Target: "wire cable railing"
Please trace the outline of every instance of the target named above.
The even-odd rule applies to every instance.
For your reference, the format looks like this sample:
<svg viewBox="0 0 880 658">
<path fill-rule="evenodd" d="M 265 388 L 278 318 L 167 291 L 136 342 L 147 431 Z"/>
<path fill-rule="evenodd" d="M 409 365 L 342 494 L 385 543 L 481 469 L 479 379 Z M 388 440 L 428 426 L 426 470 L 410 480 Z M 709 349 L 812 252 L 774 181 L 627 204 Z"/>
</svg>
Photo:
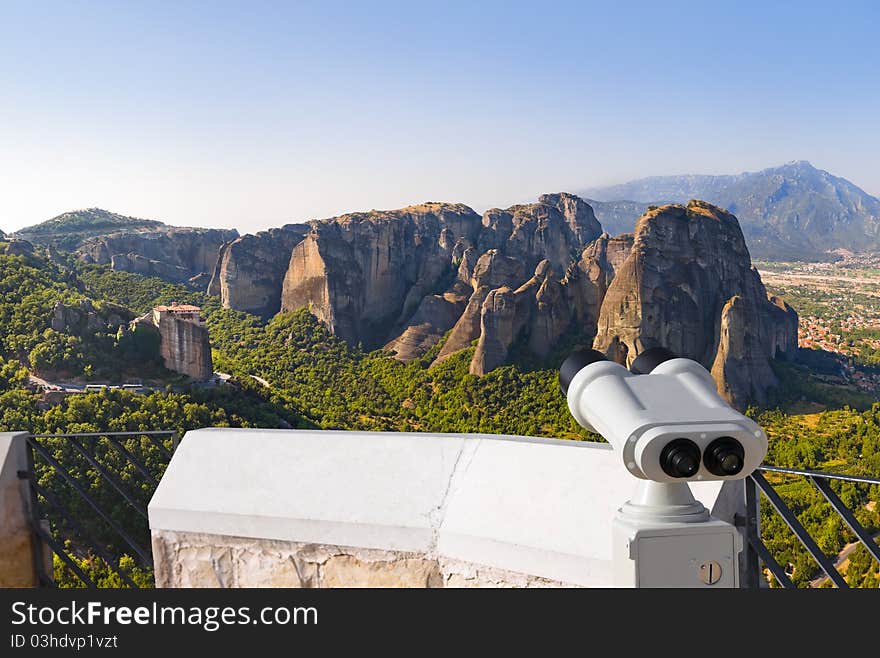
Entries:
<svg viewBox="0 0 880 658">
<path fill-rule="evenodd" d="M 759 497 L 762 493 L 773 509 L 832 583 L 839 588 L 850 587 L 832 560 L 823 551 L 776 489 L 763 474 L 769 473 L 803 478 L 819 491 L 834 511 L 852 531 L 858 541 L 875 561 L 880 565 L 880 547 L 869 532 L 831 487 L 831 482 L 846 482 L 880 486 L 880 479 L 868 477 L 762 465 L 745 480 L 746 530 L 747 545 L 744 555 L 746 566 L 743 585 L 747 587 L 758 587 L 761 583 L 761 562 L 783 588 L 795 588 L 794 584 L 783 566 L 779 564 L 761 538 L 759 518 L 760 514 Z"/>
<path fill-rule="evenodd" d="M 38 582 L 43 586 L 75 586 L 98 587 L 105 583 L 109 586 L 139 587 L 151 583 L 153 564 L 147 506 L 178 444 L 177 432 L 170 430 L 149 431 L 33 434 L 27 436 L 27 470 L 19 472 L 19 477 L 29 480 L 34 552 Z M 140 577 L 135 577 L 134 570 L 140 571 Z"/>
</svg>

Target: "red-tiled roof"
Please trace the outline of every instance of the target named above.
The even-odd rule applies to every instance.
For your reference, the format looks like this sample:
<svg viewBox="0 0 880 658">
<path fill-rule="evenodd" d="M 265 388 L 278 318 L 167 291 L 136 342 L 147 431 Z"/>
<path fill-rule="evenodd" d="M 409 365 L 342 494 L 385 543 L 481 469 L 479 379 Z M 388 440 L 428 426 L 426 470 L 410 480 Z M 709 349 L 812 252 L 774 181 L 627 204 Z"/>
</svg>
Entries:
<svg viewBox="0 0 880 658">
<path fill-rule="evenodd" d="M 154 308 L 157 311 L 164 312 L 168 311 L 175 312 L 200 312 L 200 307 L 192 305 L 182 304 L 178 304 L 174 303 L 169 306 L 164 305 L 160 305 Z"/>
</svg>

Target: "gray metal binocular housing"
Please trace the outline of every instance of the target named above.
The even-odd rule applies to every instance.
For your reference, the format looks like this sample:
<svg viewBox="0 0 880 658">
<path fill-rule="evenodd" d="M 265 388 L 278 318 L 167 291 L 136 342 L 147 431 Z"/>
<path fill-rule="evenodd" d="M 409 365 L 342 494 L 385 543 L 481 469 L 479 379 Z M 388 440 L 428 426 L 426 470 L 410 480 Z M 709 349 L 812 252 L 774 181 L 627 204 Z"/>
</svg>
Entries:
<svg viewBox="0 0 880 658">
<path fill-rule="evenodd" d="M 678 482 L 744 479 L 760 464 L 767 452 L 767 437 L 754 421 L 735 410 L 718 395 L 712 376 L 703 366 L 693 360 L 677 357 L 663 348 L 652 348 L 639 355 L 629 370 L 595 350 L 582 350 L 569 355 L 560 369 L 560 385 L 567 398 L 569 410 L 580 425 L 603 436 L 613 447 L 631 474 L 638 478 L 659 482 Z"/>
</svg>

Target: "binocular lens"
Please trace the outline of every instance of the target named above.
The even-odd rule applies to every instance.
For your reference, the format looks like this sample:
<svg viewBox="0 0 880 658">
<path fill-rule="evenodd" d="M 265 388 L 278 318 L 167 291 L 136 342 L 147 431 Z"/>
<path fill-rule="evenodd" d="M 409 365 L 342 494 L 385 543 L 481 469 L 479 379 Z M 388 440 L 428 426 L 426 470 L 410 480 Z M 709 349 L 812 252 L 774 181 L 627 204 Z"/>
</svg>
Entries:
<svg viewBox="0 0 880 658">
<path fill-rule="evenodd" d="M 700 450 L 696 443 L 687 438 L 679 438 L 673 440 L 664 447 L 660 456 L 660 464 L 663 471 L 672 478 L 686 478 L 695 475 L 699 469 L 700 461 Z"/>
<path fill-rule="evenodd" d="M 605 355 L 593 349 L 583 349 L 574 352 L 567 357 L 561 366 L 559 372 L 559 381 L 562 394 L 566 395 L 570 384 L 575 375 L 586 366 L 599 361 L 606 361 L 607 359 Z"/>
<path fill-rule="evenodd" d="M 745 453 L 742 444 L 732 437 L 720 437 L 709 444 L 704 454 L 704 463 L 708 471 L 717 476 L 732 476 L 737 474 L 743 469 Z"/>
<path fill-rule="evenodd" d="M 643 352 L 637 356 L 630 366 L 630 371 L 637 375 L 650 374 L 657 366 L 666 361 L 677 358 L 675 354 L 666 348 L 660 347 L 654 347 Z"/>
</svg>

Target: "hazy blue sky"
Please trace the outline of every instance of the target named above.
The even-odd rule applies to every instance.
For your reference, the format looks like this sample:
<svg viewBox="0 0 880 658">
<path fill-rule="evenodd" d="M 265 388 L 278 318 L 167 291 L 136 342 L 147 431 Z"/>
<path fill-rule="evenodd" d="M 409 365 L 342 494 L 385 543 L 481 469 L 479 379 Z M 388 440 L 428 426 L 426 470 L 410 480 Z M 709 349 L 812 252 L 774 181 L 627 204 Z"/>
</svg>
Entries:
<svg viewBox="0 0 880 658">
<path fill-rule="evenodd" d="M 734 173 L 803 158 L 880 195 L 880 2 L 547 2 L 384 3 L 284 2 L 37 2 L 0 2 L 0 228 L 8 230 L 41 221 L 66 210 L 94 206 L 183 225 L 235 226 L 245 231 L 353 210 L 396 207 L 425 200 L 463 201 L 479 209 L 531 199 L 544 192 L 579 189 L 647 175 L 675 173 Z"/>
</svg>

